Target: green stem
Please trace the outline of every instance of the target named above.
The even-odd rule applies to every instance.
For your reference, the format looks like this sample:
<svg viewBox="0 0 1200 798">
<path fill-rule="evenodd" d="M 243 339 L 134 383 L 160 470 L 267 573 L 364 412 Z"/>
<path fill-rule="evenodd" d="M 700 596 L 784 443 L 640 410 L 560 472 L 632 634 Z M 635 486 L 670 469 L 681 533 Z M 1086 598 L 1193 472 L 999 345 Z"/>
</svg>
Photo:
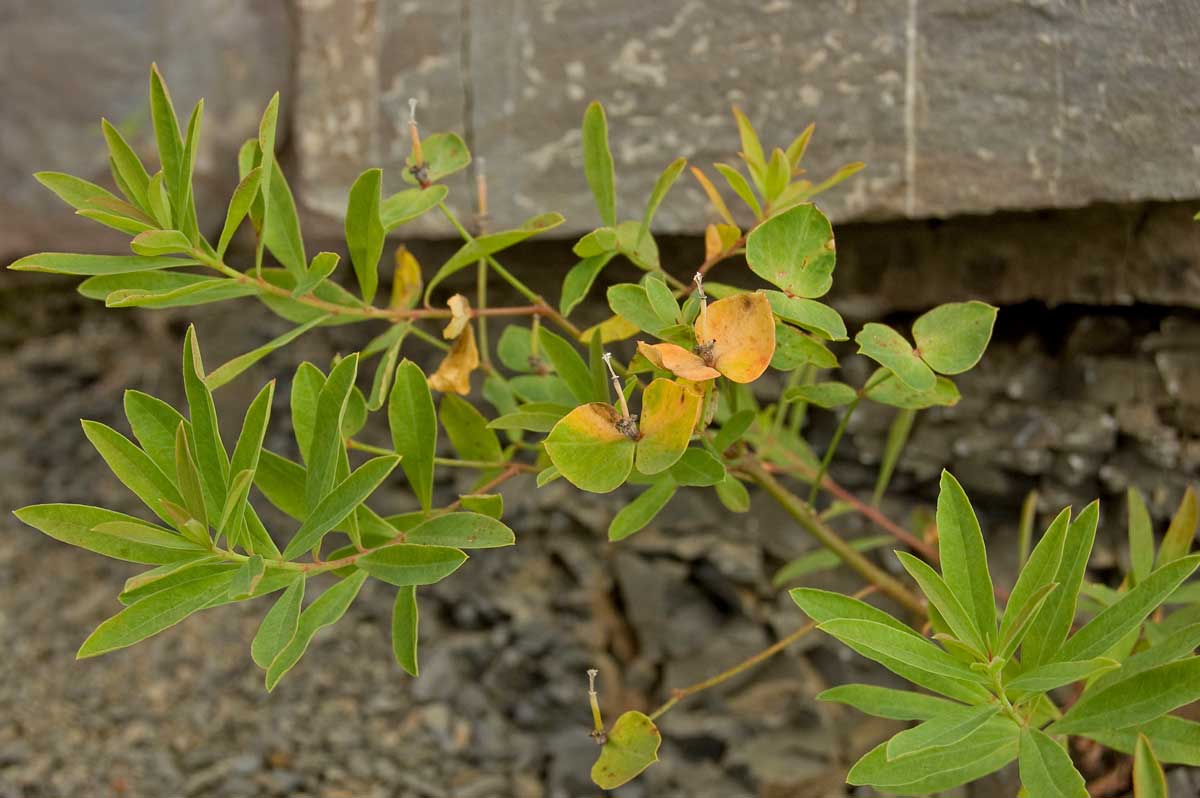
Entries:
<svg viewBox="0 0 1200 798">
<path fill-rule="evenodd" d="M 821 519 L 811 504 L 790 491 L 755 460 L 748 459 L 741 464 L 741 469 L 764 489 L 811 535 L 820 543 L 835 554 L 850 568 L 906 609 L 923 618 L 927 613 L 923 602 L 900 582 L 885 572 L 851 546 Z"/>
<path fill-rule="evenodd" d="M 847 407 L 834 433 L 823 457 L 816 476 L 812 483 L 808 498 L 808 503 L 813 505 L 820 489 L 821 483 L 836 452 L 853 414 L 868 390 L 881 384 L 891 376 L 891 372 L 885 372 L 883 377 L 877 380 L 869 380 L 858 392 L 855 398 Z"/>
</svg>

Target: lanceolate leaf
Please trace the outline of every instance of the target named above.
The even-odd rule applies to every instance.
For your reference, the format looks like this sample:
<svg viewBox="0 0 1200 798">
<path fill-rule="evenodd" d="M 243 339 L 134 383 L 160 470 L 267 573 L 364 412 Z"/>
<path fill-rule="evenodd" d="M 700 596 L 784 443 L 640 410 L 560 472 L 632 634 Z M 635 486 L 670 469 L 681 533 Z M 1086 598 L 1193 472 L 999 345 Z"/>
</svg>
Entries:
<svg viewBox="0 0 1200 798">
<path fill-rule="evenodd" d="M 1165 775 L 1153 752 L 1149 739 L 1143 734 L 1139 734 L 1135 754 L 1133 773 L 1134 798 L 1168 798 L 1168 790 Z"/>
<path fill-rule="evenodd" d="M 937 509 L 940 559 L 944 578 L 950 590 L 960 598 L 974 619 L 977 629 L 985 640 L 994 642 L 996 634 L 996 615 L 993 588 L 988 568 L 986 551 L 978 521 L 967 497 L 960 484 L 950 473 L 943 470 Z"/>
<path fill-rule="evenodd" d="M 887 743 L 886 755 L 889 760 L 894 760 L 933 749 L 942 749 L 957 744 L 975 732 L 997 714 L 1000 708 L 998 704 L 982 704 L 977 706 L 956 708 L 940 714 L 912 728 L 893 736 Z"/>
<path fill-rule="evenodd" d="M 228 361 L 209 373 L 204 380 L 210 391 L 214 391 L 231 381 L 268 355 L 288 344 L 326 320 L 328 316 L 318 316 L 273 339 L 265 344 Z"/>
<path fill-rule="evenodd" d="M 375 457 L 359 467 L 328 493 L 311 512 L 284 551 L 284 557 L 290 560 L 321 542 L 322 537 L 338 525 L 382 483 L 400 461 L 397 455 Z"/>
<path fill-rule="evenodd" d="M 364 301 L 370 303 L 374 298 L 378 284 L 378 262 L 382 255 L 385 232 L 380 210 L 382 174 L 381 169 L 375 168 L 363 172 L 351 187 L 345 221 L 345 235 L 351 259 Z"/>
<path fill-rule="evenodd" d="M 903 551 L 897 551 L 896 554 L 904 568 L 917 583 L 929 601 L 938 611 L 958 640 L 971 646 L 980 653 L 988 650 L 985 640 L 975 621 L 939 574 L 925 562 Z"/>
<path fill-rule="evenodd" d="M 339 452 L 344 450 L 342 440 L 342 425 L 349 397 L 357 375 L 358 354 L 354 353 L 340 362 L 330 373 L 318 397 L 314 422 L 312 444 L 309 451 L 307 477 L 305 487 L 305 505 L 312 511 L 325 497 L 334 485 L 336 468 Z"/>
<path fill-rule="evenodd" d="M 267 670 L 266 687 L 271 692 L 279 681 L 302 657 L 313 637 L 321 629 L 335 623 L 342 617 L 357 595 L 368 574 L 364 572 L 358 571 L 329 588 L 301 613 L 295 635 L 273 660 Z"/>
<path fill-rule="evenodd" d="M 1189 485 L 1179 507 L 1171 522 L 1160 547 L 1156 566 L 1161 567 L 1187 555 L 1192 546 L 1200 519 L 1197 498 L 1194 488 Z"/>
<path fill-rule="evenodd" d="M 1155 543 L 1151 519 L 1141 494 L 1136 487 L 1130 486 L 1127 491 L 1128 535 L 1130 550 L 1130 585 L 1135 585 L 1147 577 L 1153 568 Z"/>
<path fill-rule="evenodd" d="M 1000 632 L 1001 639 L 1008 639 L 1015 625 L 1037 593 L 1053 582 L 1058 570 L 1070 520 L 1070 509 L 1064 509 L 1049 526 L 1022 569 L 1010 595 L 1001 621 Z"/>
<path fill-rule="evenodd" d="M 263 618 L 252 642 L 251 649 L 252 658 L 256 665 L 265 670 L 296 634 L 306 583 L 306 579 L 301 575 L 296 575 L 288 587 Z"/>
<path fill-rule="evenodd" d="M 1077 734 L 1127 728 L 1154 720 L 1178 707 L 1200 700 L 1200 657 L 1191 657 L 1156 667 L 1098 690 L 1087 690 L 1062 719 L 1051 726 L 1048 731 L 1058 734 Z"/>
<path fill-rule="evenodd" d="M 103 187 L 77 177 L 62 173 L 49 171 L 42 171 L 34 174 L 35 179 L 69 205 L 76 209 L 90 208 L 89 202 L 98 197 L 117 199 L 113 194 Z"/>
<path fill-rule="evenodd" d="M 40 253 L 24 257 L 12 263 L 8 268 L 18 271 L 29 271 L 90 276 L 126 274 L 195 265 L 197 261 L 191 259 L 168 256 L 157 256 L 149 257 L 138 255 L 96 255 L 65 253 Z"/>
<path fill-rule="evenodd" d="M 599 214 L 603 223 L 611 227 L 616 224 L 616 214 L 613 159 L 609 149 L 607 122 L 603 107 L 596 101 L 588 106 L 584 116 L 582 131 L 584 170 L 588 184 L 594 196 Z"/>
<path fill-rule="evenodd" d="M 887 742 L 882 743 L 859 760 L 846 776 L 847 783 L 857 785 L 871 785 L 884 792 L 905 795 L 919 795 L 943 792 L 980 778 L 1003 767 L 1016 758 L 1018 754 L 1020 732 L 1016 724 L 1006 718 L 995 718 L 956 745 L 943 749 L 933 749 L 889 762 L 886 755 Z"/>
<path fill-rule="evenodd" d="M 1049 661 L 1056 656 L 1074 620 L 1077 598 L 1094 540 L 1099 516 L 1098 502 L 1093 502 L 1074 518 L 1068 526 L 1061 559 L 1054 580 L 1059 586 L 1046 600 L 1041 610 L 1030 626 L 1022 647 L 1022 664 L 1028 668 Z"/>
<path fill-rule="evenodd" d="M 418 677 L 418 637 L 419 613 L 416 597 L 416 586 L 412 585 L 399 588 L 394 604 L 392 622 L 392 638 L 393 652 L 398 664 L 408 673 L 414 677 Z"/>
<path fill-rule="evenodd" d="M 425 301 L 429 301 L 435 287 L 458 271 L 504 249 L 508 248 L 535 235 L 557 227 L 564 221 L 564 217 L 557 213 L 547 213 L 527 219 L 519 228 L 480 236 L 466 243 L 448 260 L 439 269 L 426 286 Z"/>
<path fill-rule="evenodd" d="M 217 573 L 156 592 L 129 606 L 116 615 L 102 623 L 85 641 L 77 653 L 77 658 L 81 659 L 105 653 L 137 643 L 181 621 L 189 615 L 205 607 L 214 599 L 227 592 L 237 569 L 227 569 Z"/>
<path fill-rule="evenodd" d="M 439 418 L 455 450 L 461 459 L 485 462 L 499 462 L 503 460 L 503 453 L 499 440 L 494 431 L 488 428 L 487 421 L 477 409 L 468 402 L 455 395 L 444 395 L 440 404 Z"/>
<path fill-rule="evenodd" d="M 610 540 L 619 541 L 644 528 L 665 507 L 677 490 L 677 485 L 669 477 L 657 481 L 646 490 L 618 511 L 609 526 L 608 535 Z"/>
<path fill-rule="evenodd" d="M 407 544 L 395 544 L 379 548 L 357 560 L 358 567 L 380 580 L 396 586 L 423 585 L 439 581 L 455 571 L 467 560 L 467 554 L 453 547 Z"/>
<path fill-rule="evenodd" d="M 1096 658 L 1091 660 L 1055 662 L 1040 666 L 1027 671 L 1006 684 L 1010 689 L 1034 692 L 1046 692 L 1075 682 L 1084 680 L 1119 667 L 1120 663 L 1112 659 L 1104 658 Z"/>
<path fill-rule="evenodd" d="M 408 189 L 389 196 L 380 203 L 380 217 L 386 231 L 390 231 L 430 210 L 445 198 L 449 189 L 443 185 L 432 185 L 424 189 L 418 188 Z"/>
<path fill-rule="evenodd" d="M 44 504 L 25 507 L 14 512 L 17 518 L 26 524 L 57 540 L 116 559 L 145 564 L 161 564 L 179 562 L 193 558 L 202 550 L 175 533 L 127 515 L 99 508 L 70 504 Z"/>
<path fill-rule="evenodd" d="M 1025 729 L 1021 732 L 1019 757 L 1021 782 L 1032 798 L 1088 798 L 1089 793 L 1082 777 L 1075 768 L 1066 750 L 1046 734 L 1038 729 Z"/>
<path fill-rule="evenodd" d="M 454 512 L 435 516 L 404 532 L 403 540 L 408 543 L 458 548 L 490 548 L 507 546 L 515 544 L 515 537 L 511 529 L 495 518 L 475 512 Z"/>
<path fill-rule="evenodd" d="M 902 670 L 914 669 L 939 681 L 949 679 L 969 687 L 983 683 L 983 677 L 968 668 L 964 664 L 930 642 L 917 636 L 898 631 L 889 625 L 863 620 L 843 619 L 827 621 L 818 625 L 821 630 L 840 640 L 862 655 L 878 662 L 891 669 L 894 664 L 905 666 Z M 908 673 L 897 673 L 908 678 Z"/>
<path fill-rule="evenodd" d="M 179 186 L 183 157 L 183 143 L 178 121 L 168 90 L 156 65 L 152 65 L 150 83 L 150 104 L 152 121 L 158 146 L 160 160 L 169 195 L 174 199 L 180 195 Z M 176 206 L 176 217 L 179 213 L 179 206 Z"/>
<path fill-rule="evenodd" d="M 205 374 L 194 326 L 190 326 L 185 336 L 183 370 L 185 391 L 187 396 L 192 430 L 193 453 L 202 478 L 209 515 L 215 517 L 219 511 L 219 501 L 225 494 L 229 466 L 227 454 L 221 440 L 215 407 L 210 390 L 204 382 Z"/>
<path fill-rule="evenodd" d="M 223 258 L 235 232 L 249 211 L 252 203 L 259 192 L 261 175 L 261 168 L 257 167 L 246 174 L 235 189 L 229 204 L 223 228 L 218 241 L 217 254 L 218 258 Z"/>
<path fill-rule="evenodd" d="M 121 434 L 99 422 L 84 420 L 82 424 L 85 434 L 117 478 L 153 512 L 165 521 L 171 522 L 170 517 L 164 513 L 161 502 L 165 499 L 179 503 L 182 499 L 171 479 L 141 450 Z"/>
<path fill-rule="evenodd" d="M 1120 668 L 1091 681 L 1088 689 L 1093 691 L 1105 688 L 1120 680 L 1124 680 L 1156 667 L 1170 663 L 1193 654 L 1200 645 L 1200 622 L 1176 630 L 1148 648 L 1122 661 Z"/>
<path fill-rule="evenodd" d="M 1116 750 L 1129 754 L 1134 754 L 1138 732 L 1146 734 L 1160 762 L 1200 767 L 1200 724 L 1172 715 L 1166 715 L 1134 728 L 1089 732 L 1084 735 Z"/>
<path fill-rule="evenodd" d="M 942 698 L 915 692 L 862 684 L 847 684 L 828 689 L 815 696 L 818 700 L 842 703 L 871 716 L 898 720 L 927 720 L 967 707 Z"/>
<path fill-rule="evenodd" d="M 599 399 L 593 395 L 591 373 L 576 349 L 563 338 L 545 330 L 540 330 L 539 341 L 546 355 L 554 366 L 555 370 L 564 381 L 579 402 L 586 402 Z"/>
</svg>

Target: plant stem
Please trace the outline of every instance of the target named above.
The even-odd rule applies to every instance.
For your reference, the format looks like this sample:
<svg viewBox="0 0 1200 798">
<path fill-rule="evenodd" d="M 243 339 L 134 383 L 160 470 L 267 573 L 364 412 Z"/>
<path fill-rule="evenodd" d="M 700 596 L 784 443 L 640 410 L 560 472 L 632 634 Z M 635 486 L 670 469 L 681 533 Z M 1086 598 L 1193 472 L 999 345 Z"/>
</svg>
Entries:
<svg viewBox="0 0 1200 798">
<path fill-rule="evenodd" d="M 892 372 L 885 372 L 884 376 L 877 380 L 869 380 L 857 393 L 856 397 L 847 407 L 838 425 L 822 459 L 819 469 L 812 483 L 808 499 L 809 504 L 814 503 L 822 481 L 835 454 L 850 420 L 853 414 L 868 390 L 877 386 L 890 378 Z"/>
<path fill-rule="evenodd" d="M 816 624 L 810 622 L 794 632 L 782 638 L 772 645 L 735 665 L 709 678 L 681 689 L 672 690 L 671 698 L 648 715 L 651 720 L 656 720 L 680 702 L 688 697 L 720 684 L 741 673 L 760 664 L 804 637 L 816 629 Z M 854 594 L 855 598 L 861 599 L 875 592 L 878 588 L 871 584 Z"/>
<path fill-rule="evenodd" d="M 851 546 L 822 520 L 811 505 L 789 490 L 755 460 L 749 459 L 741 464 L 741 469 L 764 489 L 809 533 L 853 570 L 869 582 L 877 586 L 881 592 L 915 614 L 924 617 L 927 611 L 922 601 L 897 580 L 885 572 Z"/>
</svg>

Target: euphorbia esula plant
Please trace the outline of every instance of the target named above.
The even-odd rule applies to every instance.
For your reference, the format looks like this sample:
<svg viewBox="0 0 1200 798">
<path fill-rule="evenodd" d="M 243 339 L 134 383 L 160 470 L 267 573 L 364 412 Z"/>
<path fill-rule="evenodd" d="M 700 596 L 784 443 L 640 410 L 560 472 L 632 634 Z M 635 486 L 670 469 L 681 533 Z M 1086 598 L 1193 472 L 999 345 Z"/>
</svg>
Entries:
<svg viewBox="0 0 1200 798">
<path fill-rule="evenodd" d="M 704 170 L 691 168 L 720 220 L 707 226 L 702 264 L 662 264 L 652 230 L 654 214 L 686 167 L 683 158 L 669 164 L 634 218 L 618 216 L 606 116 L 598 103 L 585 109 L 582 134 L 584 169 L 602 224 L 577 242 L 555 306 L 503 266 L 497 255 L 563 222 L 559 213 L 543 213 L 508 231 L 469 230 L 448 206 L 445 180 L 471 166 L 467 145 L 452 132 L 421 137 L 414 117 L 404 189 L 385 196 L 381 170 L 365 170 L 349 191 L 344 234 L 350 270 L 333 251 L 308 254 L 289 185 L 275 157 L 278 97 L 237 157 L 241 178 L 214 239 L 199 228 L 192 180 L 203 105 L 182 126 L 157 68 L 149 83 L 158 164 L 147 165 L 114 127 L 104 123 L 115 191 L 59 172 L 36 177 L 82 215 L 132 236 L 128 255 L 41 253 L 19 259 L 10 268 L 85 276 L 78 290 L 113 307 L 166 308 L 251 298 L 295 326 L 280 336 L 212 369 L 204 364 L 198 330 L 188 328 L 181 360 L 187 414 L 141 392 L 125 393 L 130 435 L 88 420 L 83 431 L 117 476 L 147 507 L 141 517 L 80 505 L 46 504 L 17 510 L 22 521 L 63 542 L 151 567 L 128 581 L 117 598 L 125 607 L 94 630 L 78 651 L 85 658 L 132 645 L 210 607 L 271 596 L 250 652 L 271 690 L 299 661 L 316 633 L 339 620 L 368 578 L 396 587 L 392 637 L 399 667 L 418 674 L 418 588 L 450 576 L 473 550 L 514 544 L 498 487 L 524 474 L 601 494 L 632 484 L 641 490 L 613 517 L 608 536 L 615 542 L 644 528 L 681 488 L 712 489 L 732 514 L 748 510 L 751 484 L 780 504 L 824 550 L 781 571 L 780 582 L 841 562 L 866 582 L 856 598 L 799 587 L 791 595 L 812 623 L 727 671 L 675 691 L 650 714 L 632 708 L 606 727 L 593 686 L 589 691 L 599 752 L 592 777 L 604 789 L 624 784 L 656 760 L 661 737 L 655 722 L 679 702 L 752 667 L 817 627 L 913 683 L 913 692 L 863 685 L 837 686 L 823 696 L 887 718 L 920 722 L 865 754 L 847 780 L 896 793 L 942 792 L 1016 761 L 1030 797 L 1087 795 L 1064 742 L 1075 735 L 1134 755 L 1133 778 L 1139 797 L 1165 794 L 1161 762 L 1200 765 L 1200 725 L 1169 713 L 1200 696 L 1200 619 L 1192 575 L 1200 558 L 1189 553 L 1196 520 L 1195 499 L 1182 510 L 1155 559 L 1147 514 L 1130 497 L 1134 568 L 1118 588 L 1084 583 L 1099 509 L 1060 513 L 1031 552 L 1010 592 L 992 584 L 980 528 L 962 487 L 945 473 L 938 502 L 936 547 L 916 537 L 826 473 L 852 412 L 865 400 L 897 408 L 875 496 L 884 490 L 918 410 L 959 400 L 953 378 L 981 360 L 997 310 L 979 301 L 945 304 L 916 319 L 909 336 L 884 324 L 866 324 L 854 341 L 878 367 L 860 387 L 827 379 L 849 334 L 839 313 L 820 300 L 830 289 L 837 259 L 833 230 L 812 199 L 862 168 L 853 163 L 814 183 L 801 166 L 813 127 L 768 154 L 747 118 L 735 109 L 742 165 L 714 165 L 742 206 L 736 215 Z M 212 394 L 300 336 L 349 322 L 375 324 L 380 333 L 362 349 L 325 364 L 303 363 L 292 377 L 288 403 L 298 460 L 262 447 L 275 407 L 273 380 L 249 403 L 236 442 L 222 439 Z M 388 234 L 428 212 L 441 214 L 462 236 L 463 245 L 426 280 L 413 255 L 398 247 L 387 302 L 376 302 Z M 620 257 L 642 270 L 641 280 L 607 288 L 612 317 L 585 331 L 569 319 L 607 265 Z M 387 517 L 372 509 L 372 494 L 385 483 L 406 483 L 419 510 Z M 833 438 L 819 458 L 804 436 L 806 416 L 817 408 L 841 413 Z M 434 492 L 436 471 L 449 468 L 478 473 L 470 492 L 448 501 Z M 861 513 L 885 535 L 846 541 L 829 523 L 846 510 Z M 893 577 L 868 552 L 891 540 L 910 579 Z M 442 283 L 464 269 L 475 270 L 474 297 L 443 294 Z M 442 349 L 441 365 L 430 375 L 404 356 L 414 346 Z M 523 296 L 525 305 L 489 304 L 488 285 L 497 277 Z M 264 500 L 293 520 L 294 529 L 267 530 L 259 515 Z M 239 230 L 253 238 L 253 257 L 231 265 L 230 246 Z M 368 414 L 386 411 L 391 440 L 370 441 Z M 718 265 L 761 283 L 739 289 L 709 276 Z M 893 606 L 903 620 L 861 600 L 871 593 Z M 477 211 L 486 214 L 486 183 L 478 172 Z M 306 604 L 311 579 L 326 585 Z"/>
</svg>

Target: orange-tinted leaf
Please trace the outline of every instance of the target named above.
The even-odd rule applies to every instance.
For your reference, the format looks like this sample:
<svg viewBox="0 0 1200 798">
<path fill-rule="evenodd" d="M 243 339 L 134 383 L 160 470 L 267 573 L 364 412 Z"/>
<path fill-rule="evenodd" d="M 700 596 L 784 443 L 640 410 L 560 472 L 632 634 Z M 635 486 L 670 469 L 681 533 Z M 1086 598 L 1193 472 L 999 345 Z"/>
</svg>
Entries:
<svg viewBox="0 0 1200 798">
<path fill-rule="evenodd" d="M 470 375 L 480 364 L 479 355 L 475 340 L 474 332 L 472 326 L 466 326 L 434 374 L 430 375 L 428 382 L 431 388 L 446 393 L 451 392 L 467 396 L 470 392 Z"/>
<path fill-rule="evenodd" d="M 455 294 L 449 299 L 447 304 L 452 314 L 451 319 L 443 331 L 443 338 L 450 340 L 457 339 L 470 322 L 470 304 L 467 298 L 461 294 Z"/>
<path fill-rule="evenodd" d="M 557 422 L 544 442 L 546 453 L 554 465 L 567 480 L 580 489 L 597 493 L 607 493 L 621 485 L 632 471 L 635 443 L 616 426 L 622 417 L 611 405 L 603 403 L 590 403 L 576 408 Z"/>
<path fill-rule="evenodd" d="M 720 376 L 720 372 L 704 363 L 702 358 L 678 345 L 669 343 L 662 343 L 652 345 L 638 341 L 638 351 L 657 368 L 663 369 L 690 381 L 697 382 L 714 379 Z"/>
<path fill-rule="evenodd" d="M 764 372 L 770 362 L 775 350 L 775 325 L 770 303 L 762 291 L 735 295 L 715 302 L 708 307 L 706 313 L 697 318 L 695 326 L 698 341 L 702 344 L 713 341 L 712 364 L 719 372 L 737 383 L 751 383 Z"/>
<path fill-rule="evenodd" d="M 661 378 L 653 380 L 643 394 L 641 418 L 639 424 L 641 436 L 636 449 L 636 463 L 638 470 L 645 474 L 655 474 L 667 469 L 679 459 L 688 446 L 695 424 L 700 404 L 700 396 L 692 389 L 670 380 Z"/>
</svg>

